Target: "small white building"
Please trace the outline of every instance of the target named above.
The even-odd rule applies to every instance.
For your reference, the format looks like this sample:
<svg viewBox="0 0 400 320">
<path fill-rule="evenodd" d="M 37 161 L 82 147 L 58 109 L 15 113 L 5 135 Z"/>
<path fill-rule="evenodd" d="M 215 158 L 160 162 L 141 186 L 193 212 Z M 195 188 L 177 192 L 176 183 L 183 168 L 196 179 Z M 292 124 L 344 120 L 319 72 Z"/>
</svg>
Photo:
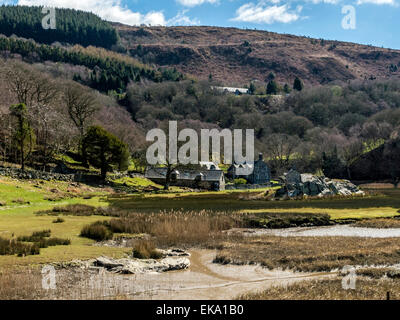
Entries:
<svg viewBox="0 0 400 320">
<path fill-rule="evenodd" d="M 237 95 L 248 94 L 249 94 L 249 89 L 245 88 L 226 87 L 215 87 L 215 86 L 211 88 L 217 90 L 219 90 L 217 91 L 232 93 Z"/>
</svg>

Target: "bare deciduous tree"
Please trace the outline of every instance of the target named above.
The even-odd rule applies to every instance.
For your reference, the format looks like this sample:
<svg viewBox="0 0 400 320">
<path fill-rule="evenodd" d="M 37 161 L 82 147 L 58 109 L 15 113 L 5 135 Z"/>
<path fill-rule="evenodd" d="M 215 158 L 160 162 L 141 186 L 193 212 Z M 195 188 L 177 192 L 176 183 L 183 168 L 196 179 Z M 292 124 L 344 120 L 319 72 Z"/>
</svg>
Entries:
<svg viewBox="0 0 400 320">
<path fill-rule="evenodd" d="M 361 140 L 357 138 L 353 137 L 349 138 L 348 142 L 340 148 L 344 162 L 347 171 L 348 179 L 352 180 L 351 171 L 351 167 L 355 161 L 357 161 L 363 153 L 364 151 L 364 146 Z"/>
<path fill-rule="evenodd" d="M 82 147 L 82 142 L 86 129 L 89 125 L 92 120 L 94 115 L 99 108 L 98 103 L 95 96 L 87 90 L 81 85 L 69 83 L 63 93 L 63 99 L 66 105 L 69 116 L 72 121 L 75 125 L 79 132 L 79 147 L 82 155 L 84 158 L 84 151 Z"/>
<path fill-rule="evenodd" d="M 284 134 L 273 134 L 265 138 L 267 151 L 270 157 L 270 162 L 277 173 L 282 173 L 282 170 L 286 170 L 290 168 L 292 158 L 294 155 L 295 151 L 298 146 L 300 141 L 297 136 L 291 136 Z"/>
<path fill-rule="evenodd" d="M 16 98 L 19 103 L 23 103 L 29 108 L 36 104 L 42 105 L 43 104 L 48 104 L 54 100 L 58 94 L 58 89 L 51 78 L 40 73 L 33 68 L 19 62 L 16 62 L 2 66 L 2 69 L 3 81 L 8 87 L 10 91 Z"/>
</svg>

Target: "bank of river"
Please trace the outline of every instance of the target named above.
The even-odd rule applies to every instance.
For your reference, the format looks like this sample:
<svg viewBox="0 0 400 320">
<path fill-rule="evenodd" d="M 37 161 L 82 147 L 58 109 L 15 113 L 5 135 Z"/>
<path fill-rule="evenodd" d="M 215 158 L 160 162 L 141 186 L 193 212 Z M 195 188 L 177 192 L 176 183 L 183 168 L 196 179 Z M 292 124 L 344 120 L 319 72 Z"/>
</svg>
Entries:
<svg viewBox="0 0 400 320">
<path fill-rule="evenodd" d="M 234 229 L 229 232 L 238 232 L 248 236 L 262 236 L 264 235 L 269 236 L 292 237 L 352 237 L 375 238 L 400 238 L 400 228 L 385 229 L 354 227 L 350 225 L 335 225 L 335 226 L 298 228 L 276 229 Z"/>
</svg>

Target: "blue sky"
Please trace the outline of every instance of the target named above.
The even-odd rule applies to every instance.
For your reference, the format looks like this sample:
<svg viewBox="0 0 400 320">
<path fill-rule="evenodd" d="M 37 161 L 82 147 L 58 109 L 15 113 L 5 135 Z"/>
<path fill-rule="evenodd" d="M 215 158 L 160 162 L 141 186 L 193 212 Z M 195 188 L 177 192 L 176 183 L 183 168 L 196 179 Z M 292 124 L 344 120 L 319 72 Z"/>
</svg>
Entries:
<svg viewBox="0 0 400 320">
<path fill-rule="evenodd" d="M 0 2 L 7 3 L 30 5 L 42 5 L 74 8 L 94 12 L 108 20 L 117 21 L 132 25 L 144 24 L 159 25 L 205 25 L 256 29 L 321 38 L 348 41 L 391 48 L 400 49 L 400 0 L 26 0 L 4 1 Z M 345 6 L 353 6 L 355 15 L 355 29 L 344 29 L 341 22 L 347 14 L 343 14 L 341 9 Z"/>
</svg>

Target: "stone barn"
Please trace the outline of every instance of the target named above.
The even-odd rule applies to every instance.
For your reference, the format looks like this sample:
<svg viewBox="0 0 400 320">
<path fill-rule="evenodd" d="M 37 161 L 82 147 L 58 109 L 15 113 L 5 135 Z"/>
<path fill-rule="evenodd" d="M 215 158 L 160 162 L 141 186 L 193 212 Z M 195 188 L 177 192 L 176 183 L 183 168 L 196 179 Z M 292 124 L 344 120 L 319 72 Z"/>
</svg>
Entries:
<svg viewBox="0 0 400 320">
<path fill-rule="evenodd" d="M 223 171 L 219 170 L 175 170 L 171 173 L 170 182 L 171 186 L 185 187 L 198 189 L 202 189 L 216 191 L 221 191 L 225 190 L 225 177 Z M 158 184 L 163 185 L 165 184 L 167 172 L 167 168 L 149 168 L 146 170 L 145 177 L 148 179 Z"/>
<path fill-rule="evenodd" d="M 271 172 L 269 166 L 265 162 L 262 154 L 259 154 L 259 159 L 253 163 L 233 164 L 228 170 L 227 176 L 232 179 L 237 179 L 242 178 L 247 180 L 251 184 L 263 184 L 271 182 Z"/>
</svg>

